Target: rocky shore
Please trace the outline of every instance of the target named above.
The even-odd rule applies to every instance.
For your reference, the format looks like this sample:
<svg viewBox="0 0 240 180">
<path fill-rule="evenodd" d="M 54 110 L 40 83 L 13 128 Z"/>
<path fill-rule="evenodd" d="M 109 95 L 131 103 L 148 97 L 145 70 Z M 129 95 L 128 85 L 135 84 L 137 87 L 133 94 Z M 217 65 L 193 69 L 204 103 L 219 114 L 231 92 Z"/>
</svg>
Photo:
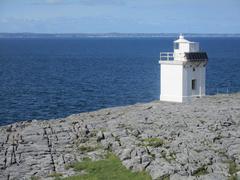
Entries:
<svg viewBox="0 0 240 180">
<path fill-rule="evenodd" d="M 0 179 L 30 179 L 34 177 L 38 177 L 44 179 L 55 179 L 49 175 L 55 173 L 61 173 L 64 177 L 73 175 L 76 173 L 71 169 L 66 168 L 67 165 L 76 161 L 80 161 L 85 157 L 89 157 L 94 160 L 101 159 L 107 151 L 111 151 L 120 158 L 122 164 L 133 171 L 147 171 L 153 179 L 188 180 L 215 180 L 240 179 L 240 94 L 234 94 L 230 95 L 220 95 L 198 98 L 189 103 L 181 104 L 155 101 L 150 103 L 105 109 L 93 112 L 72 115 L 66 118 L 53 120 L 39 121 L 34 120 L 22 122 L 0 127 Z"/>
</svg>

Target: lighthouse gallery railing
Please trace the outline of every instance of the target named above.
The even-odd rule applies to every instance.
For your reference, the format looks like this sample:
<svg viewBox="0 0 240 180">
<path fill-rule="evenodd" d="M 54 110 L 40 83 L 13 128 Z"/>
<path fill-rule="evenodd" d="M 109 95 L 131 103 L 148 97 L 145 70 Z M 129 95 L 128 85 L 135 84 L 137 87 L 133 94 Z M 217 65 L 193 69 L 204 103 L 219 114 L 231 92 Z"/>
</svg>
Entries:
<svg viewBox="0 0 240 180">
<path fill-rule="evenodd" d="M 174 59 L 174 53 L 172 52 L 160 52 L 160 61 L 173 61 Z"/>
</svg>

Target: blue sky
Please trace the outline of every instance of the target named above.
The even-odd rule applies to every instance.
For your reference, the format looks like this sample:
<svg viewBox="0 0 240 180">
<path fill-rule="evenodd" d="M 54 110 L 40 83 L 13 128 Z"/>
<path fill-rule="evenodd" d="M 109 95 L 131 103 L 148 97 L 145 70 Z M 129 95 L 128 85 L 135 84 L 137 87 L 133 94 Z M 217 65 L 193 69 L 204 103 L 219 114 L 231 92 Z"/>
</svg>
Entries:
<svg viewBox="0 0 240 180">
<path fill-rule="evenodd" d="M 240 33 L 240 0 L 0 0 L 0 32 L 24 32 L 47 33 L 102 33 L 109 32 L 132 33 L 221 33 Z"/>
</svg>

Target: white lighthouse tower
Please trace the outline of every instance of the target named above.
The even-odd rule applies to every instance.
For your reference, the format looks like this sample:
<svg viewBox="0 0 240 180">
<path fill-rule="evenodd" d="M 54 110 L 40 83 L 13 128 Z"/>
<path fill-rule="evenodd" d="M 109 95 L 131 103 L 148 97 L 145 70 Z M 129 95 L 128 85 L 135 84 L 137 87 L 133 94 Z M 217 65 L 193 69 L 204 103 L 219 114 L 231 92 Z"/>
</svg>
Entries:
<svg viewBox="0 0 240 180">
<path fill-rule="evenodd" d="M 174 41 L 174 52 L 161 52 L 160 55 L 160 62 L 159 60 L 161 71 L 161 83 L 160 101 L 184 102 L 189 101 L 193 97 L 199 96 L 200 97 L 205 95 L 205 84 L 206 70 L 206 66 L 208 59 L 206 52 L 202 52 L 199 47 L 199 43 L 195 42 L 191 42 L 185 39 L 183 35 L 180 35 L 178 40 Z"/>
</svg>

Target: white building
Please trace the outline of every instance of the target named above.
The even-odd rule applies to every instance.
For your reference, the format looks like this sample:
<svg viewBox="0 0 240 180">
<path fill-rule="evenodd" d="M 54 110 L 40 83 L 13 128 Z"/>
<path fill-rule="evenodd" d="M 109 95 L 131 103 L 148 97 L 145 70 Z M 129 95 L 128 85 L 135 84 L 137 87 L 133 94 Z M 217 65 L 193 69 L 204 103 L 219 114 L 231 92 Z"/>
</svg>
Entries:
<svg viewBox="0 0 240 180">
<path fill-rule="evenodd" d="M 199 43 L 195 42 L 191 42 L 187 40 L 181 35 L 180 35 L 178 40 L 174 41 L 174 52 L 161 52 L 160 55 L 160 62 L 159 60 L 161 71 L 160 79 L 161 81 L 161 92 L 160 99 L 161 101 L 184 102 L 191 100 L 192 97 L 197 96 L 201 97 L 205 95 L 205 84 L 206 70 L 206 66 L 208 59 L 206 52 L 202 52 L 199 47 Z"/>
</svg>

